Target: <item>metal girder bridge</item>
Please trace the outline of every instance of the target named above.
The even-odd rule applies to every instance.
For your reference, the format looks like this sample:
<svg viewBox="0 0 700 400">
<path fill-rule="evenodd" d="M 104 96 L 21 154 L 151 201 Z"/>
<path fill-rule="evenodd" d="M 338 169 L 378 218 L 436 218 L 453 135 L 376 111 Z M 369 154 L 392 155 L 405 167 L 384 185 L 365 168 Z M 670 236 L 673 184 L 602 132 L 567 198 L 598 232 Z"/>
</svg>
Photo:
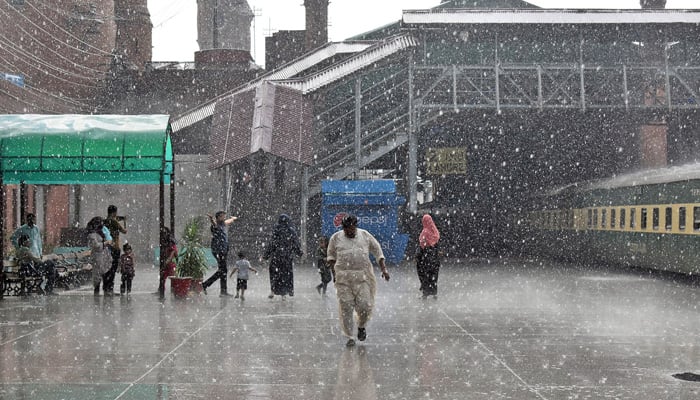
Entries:
<svg viewBox="0 0 700 400">
<path fill-rule="evenodd" d="M 414 110 L 432 110 L 494 109 L 498 112 L 505 109 L 579 109 L 583 111 L 590 109 L 700 109 L 698 94 L 700 86 L 700 67 L 657 65 L 623 65 L 543 64 L 531 65 L 499 64 L 489 65 L 414 66 L 412 70 L 414 90 Z"/>
</svg>

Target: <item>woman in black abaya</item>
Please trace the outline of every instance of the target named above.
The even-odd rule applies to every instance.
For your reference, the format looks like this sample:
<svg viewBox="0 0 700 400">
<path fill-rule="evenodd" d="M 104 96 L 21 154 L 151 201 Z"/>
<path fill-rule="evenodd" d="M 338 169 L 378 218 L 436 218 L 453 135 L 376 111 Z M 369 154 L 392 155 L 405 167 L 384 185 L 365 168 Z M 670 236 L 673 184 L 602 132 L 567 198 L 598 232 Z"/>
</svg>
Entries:
<svg viewBox="0 0 700 400">
<path fill-rule="evenodd" d="M 270 260 L 270 267 L 269 267 L 271 291 L 269 298 L 273 298 L 275 295 L 286 296 L 294 296 L 293 268 L 293 259 L 294 255 L 301 256 L 303 255 L 296 230 L 291 225 L 289 215 L 283 214 L 279 217 L 277 224 L 273 229 L 270 241 L 266 247 L 263 256 L 264 260 Z"/>
</svg>

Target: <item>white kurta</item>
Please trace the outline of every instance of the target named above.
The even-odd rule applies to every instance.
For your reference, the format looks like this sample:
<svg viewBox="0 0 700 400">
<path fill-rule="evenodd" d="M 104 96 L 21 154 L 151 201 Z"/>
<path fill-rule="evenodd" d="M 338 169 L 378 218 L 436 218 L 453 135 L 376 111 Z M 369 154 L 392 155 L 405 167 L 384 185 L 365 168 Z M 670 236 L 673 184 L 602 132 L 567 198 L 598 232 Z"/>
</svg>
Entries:
<svg viewBox="0 0 700 400">
<path fill-rule="evenodd" d="M 354 338 L 353 329 L 354 321 L 353 312 L 357 313 L 359 328 L 364 328 L 370 318 L 374 305 L 376 290 L 376 279 L 373 267 L 369 258 L 370 253 L 378 260 L 383 259 L 384 255 L 379 243 L 369 232 L 358 228 L 355 238 L 348 238 L 343 231 L 336 232 L 329 240 L 327 255 L 327 261 L 335 260 L 336 294 L 337 293 L 341 326 L 344 336 Z"/>
<path fill-rule="evenodd" d="M 97 233 L 94 232 L 88 235 L 88 242 L 91 252 L 93 285 L 99 285 L 103 275 L 111 266 L 111 253 L 104 247 L 103 238 Z"/>
</svg>

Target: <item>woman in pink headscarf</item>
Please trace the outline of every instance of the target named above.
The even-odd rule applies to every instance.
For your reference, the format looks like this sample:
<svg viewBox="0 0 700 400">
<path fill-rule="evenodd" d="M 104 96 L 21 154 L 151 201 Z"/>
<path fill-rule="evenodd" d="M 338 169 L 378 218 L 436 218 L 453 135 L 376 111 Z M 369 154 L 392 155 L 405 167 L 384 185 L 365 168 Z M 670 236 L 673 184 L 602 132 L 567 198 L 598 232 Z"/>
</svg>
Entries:
<svg viewBox="0 0 700 400">
<path fill-rule="evenodd" d="M 420 290 L 422 291 L 424 299 L 431 295 L 437 298 L 437 286 L 440 263 L 438 246 L 440 234 L 431 216 L 427 214 L 422 217 L 422 224 L 423 228 L 419 236 L 419 245 L 416 256 L 417 271 L 420 282 Z"/>
</svg>

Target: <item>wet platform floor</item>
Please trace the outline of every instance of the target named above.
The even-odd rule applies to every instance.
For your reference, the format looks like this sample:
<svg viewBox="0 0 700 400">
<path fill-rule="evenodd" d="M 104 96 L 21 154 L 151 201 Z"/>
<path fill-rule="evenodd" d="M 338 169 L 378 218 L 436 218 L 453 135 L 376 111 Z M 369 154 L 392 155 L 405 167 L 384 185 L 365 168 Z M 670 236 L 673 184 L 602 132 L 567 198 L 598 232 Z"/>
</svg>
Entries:
<svg viewBox="0 0 700 400">
<path fill-rule="evenodd" d="M 138 270 L 131 297 L 94 297 L 90 287 L 50 297 L 7 298 L 0 303 L 0 399 L 510 399 L 700 399 L 700 383 L 676 380 L 672 374 L 686 372 L 700 373 L 700 287 L 695 283 L 625 270 L 602 270 L 520 260 L 447 260 L 441 272 L 438 299 L 420 299 L 416 274 L 411 264 L 391 268 L 392 280 L 378 284 L 377 306 L 365 342 L 348 349 L 339 332 L 334 288 L 323 298 L 315 290 L 319 275 L 310 267 L 300 266 L 295 271 L 296 297 L 267 299 L 269 284 L 266 270 L 251 278 L 245 300 L 218 297 L 218 283 L 208 293 L 180 301 L 169 296 L 162 302 L 152 294 L 158 279 L 152 268 Z"/>
</svg>

